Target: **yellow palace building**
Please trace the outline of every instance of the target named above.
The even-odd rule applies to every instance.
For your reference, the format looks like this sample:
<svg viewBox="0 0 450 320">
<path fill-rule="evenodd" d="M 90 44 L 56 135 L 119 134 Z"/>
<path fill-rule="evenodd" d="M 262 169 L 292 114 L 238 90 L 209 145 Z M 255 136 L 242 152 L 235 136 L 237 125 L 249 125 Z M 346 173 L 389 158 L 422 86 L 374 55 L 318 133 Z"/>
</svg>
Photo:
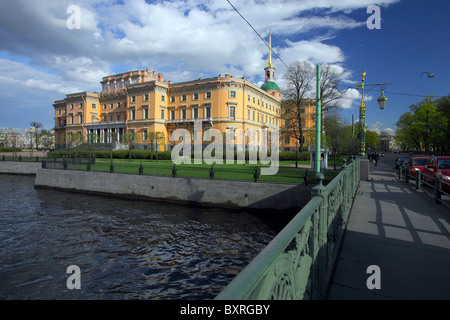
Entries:
<svg viewBox="0 0 450 320">
<path fill-rule="evenodd" d="M 272 52 L 270 47 L 267 66 L 265 68 L 265 83 L 259 87 L 243 78 L 237 78 L 227 74 L 211 78 L 176 83 L 165 81 L 163 75 L 149 70 L 141 70 L 103 77 L 101 83 L 102 89 L 100 93 L 85 92 L 68 94 L 65 99 L 54 102 L 55 116 L 55 148 L 67 148 L 70 143 L 90 142 L 95 143 L 126 143 L 125 138 L 130 131 L 135 133 L 135 147 L 142 149 L 149 149 L 151 143 L 159 143 L 159 150 L 170 150 L 176 144 L 171 138 L 175 129 L 182 128 L 193 131 L 195 121 L 201 121 L 203 132 L 210 128 L 219 129 L 223 134 L 241 129 L 245 132 L 250 129 L 282 129 L 281 110 L 281 92 L 274 79 L 275 68 L 272 59 Z M 155 133 L 159 134 L 158 141 L 154 141 Z M 286 140 L 288 147 L 292 143 Z"/>
</svg>

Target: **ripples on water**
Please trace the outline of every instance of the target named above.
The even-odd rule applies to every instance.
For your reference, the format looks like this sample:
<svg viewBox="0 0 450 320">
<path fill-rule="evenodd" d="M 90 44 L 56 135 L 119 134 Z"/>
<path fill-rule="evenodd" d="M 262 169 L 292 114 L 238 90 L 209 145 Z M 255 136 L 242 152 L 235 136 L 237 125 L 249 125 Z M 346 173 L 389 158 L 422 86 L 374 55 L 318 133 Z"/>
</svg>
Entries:
<svg viewBox="0 0 450 320">
<path fill-rule="evenodd" d="M 233 212 L 222 209 L 197 207 L 145 201 L 128 200 L 47 190 L 34 190 L 34 177 L 0 175 L 0 299 L 212 299 L 227 285 L 238 272 L 250 262 L 287 222 L 289 218 L 280 219 L 280 214 L 275 218 L 243 212 Z M 69 265 L 78 265 L 81 270 L 81 290 L 67 290 L 66 281 L 70 274 L 65 274 Z"/>
</svg>

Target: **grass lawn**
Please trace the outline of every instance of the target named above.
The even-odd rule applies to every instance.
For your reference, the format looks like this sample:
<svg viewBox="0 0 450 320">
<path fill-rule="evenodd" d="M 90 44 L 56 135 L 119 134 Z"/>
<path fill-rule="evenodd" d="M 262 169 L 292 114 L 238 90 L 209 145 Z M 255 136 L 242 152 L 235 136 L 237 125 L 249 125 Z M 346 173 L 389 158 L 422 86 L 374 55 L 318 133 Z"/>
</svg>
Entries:
<svg viewBox="0 0 450 320">
<path fill-rule="evenodd" d="M 253 181 L 255 178 L 255 169 L 258 168 L 259 174 L 262 167 L 268 167 L 268 165 L 264 166 L 259 163 L 257 165 L 253 164 L 215 164 L 212 166 L 203 162 L 202 164 L 184 164 L 176 165 L 176 176 L 183 177 L 204 178 L 211 179 L 211 169 L 213 169 L 214 179 L 228 179 Z M 170 160 L 160 160 L 157 162 L 144 159 L 133 159 L 130 161 L 126 159 L 113 159 L 114 173 L 139 174 L 139 170 L 142 163 L 142 173 L 146 175 L 173 176 L 174 163 Z M 258 181 L 293 183 L 303 183 L 306 177 L 311 183 L 313 179 L 313 171 L 294 167 L 296 161 L 280 161 L 277 174 L 273 175 L 258 175 Z M 107 159 L 96 159 L 96 164 L 91 166 L 91 171 L 110 172 L 111 160 Z M 87 170 L 87 165 L 75 165 L 68 168 L 72 170 Z M 309 161 L 299 161 L 299 164 L 309 164 Z M 333 178 L 339 171 L 329 173 Z"/>
</svg>

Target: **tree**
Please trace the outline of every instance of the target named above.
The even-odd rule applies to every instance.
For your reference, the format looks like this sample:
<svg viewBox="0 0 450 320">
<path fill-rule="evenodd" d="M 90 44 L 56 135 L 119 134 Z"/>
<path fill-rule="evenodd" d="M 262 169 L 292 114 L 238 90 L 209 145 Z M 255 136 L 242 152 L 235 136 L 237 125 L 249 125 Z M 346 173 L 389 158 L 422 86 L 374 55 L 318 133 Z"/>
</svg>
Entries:
<svg viewBox="0 0 450 320">
<path fill-rule="evenodd" d="M 286 75 L 287 83 L 286 89 L 283 92 L 284 100 L 281 107 L 282 111 L 282 117 L 284 124 L 282 131 L 282 136 L 286 134 L 289 135 L 298 141 L 300 146 L 300 150 L 302 150 L 304 141 L 304 128 L 302 119 L 302 107 L 304 108 L 307 100 L 311 100 L 307 96 L 310 95 L 314 81 L 314 70 L 309 62 L 303 61 L 291 64 L 289 70 Z"/>
<path fill-rule="evenodd" d="M 30 138 L 31 142 L 31 151 L 30 155 L 32 156 L 33 148 L 33 137 L 34 139 L 34 144 L 36 148 L 37 149 L 39 145 L 39 139 L 41 134 L 40 129 L 44 127 L 43 126 L 42 123 L 34 121 L 30 123 L 30 126 L 33 130 L 33 132 Z"/>
<path fill-rule="evenodd" d="M 366 130 L 365 135 L 366 147 L 367 151 L 369 148 L 374 149 L 380 145 L 380 141 L 377 132 L 369 130 Z"/>
<path fill-rule="evenodd" d="M 134 131 L 129 131 L 123 134 L 123 139 L 124 143 L 128 144 L 129 156 L 129 161 L 131 161 L 131 153 L 133 146 L 133 144 L 137 142 L 139 139 L 139 135 Z"/>
<path fill-rule="evenodd" d="M 450 150 L 450 125 L 449 121 L 450 113 L 450 99 L 446 97 L 434 100 L 430 97 L 427 97 L 418 104 L 409 106 L 410 111 L 401 115 L 397 123 L 396 139 L 404 149 L 410 148 L 414 150 L 429 152 L 432 150 L 435 152 L 444 152 Z"/>
<path fill-rule="evenodd" d="M 158 154 L 159 144 L 164 135 L 162 132 L 156 131 L 158 132 L 150 132 L 148 137 L 151 145 L 151 160 L 153 157 L 153 152 L 155 149 L 156 153 L 156 162 L 158 162 Z"/>
<path fill-rule="evenodd" d="M 336 159 L 343 147 L 344 143 L 344 138 L 342 135 L 343 124 L 341 118 L 337 112 L 326 114 L 324 124 L 327 129 L 325 136 L 325 142 L 334 158 L 334 168 L 336 171 Z"/>
<path fill-rule="evenodd" d="M 282 119 L 284 123 L 282 135 L 289 135 L 298 141 L 301 149 L 305 140 L 304 129 L 305 125 L 304 110 L 305 106 L 316 100 L 316 83 L 317 75 L 316 68 L 310 63 L 306 61 L 296 62 L 291 64 L 285 76 L 287 83 L 283 91 L 282 115 Z M 325 113 L 339 106 L 339 100 L 343 97 L 343 93 L 337 90 L 340 81 L 339 74 L 334 66 L 330 65 L 323 65 L 321 69 L 321 76 L 320 89 L 321 97 L 322 117 L 325 117 Z M 324 122 L 322 120 L 322 128 Z"/>
</svg>

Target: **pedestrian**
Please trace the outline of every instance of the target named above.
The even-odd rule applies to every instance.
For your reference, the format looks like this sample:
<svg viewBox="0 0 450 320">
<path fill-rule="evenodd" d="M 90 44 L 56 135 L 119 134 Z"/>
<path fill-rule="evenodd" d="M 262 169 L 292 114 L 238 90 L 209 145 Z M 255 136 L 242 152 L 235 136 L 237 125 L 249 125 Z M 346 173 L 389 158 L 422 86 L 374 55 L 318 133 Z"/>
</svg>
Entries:
<svg viewBox="0 0 450 320">
<path fill-rule="evenodd" d="M 373 157 L 374 161 L 374 166 L 377 166 L 377 162 L 379 158 L 379 154 L 378 153 L 374 153 Z"/>
</svg>

